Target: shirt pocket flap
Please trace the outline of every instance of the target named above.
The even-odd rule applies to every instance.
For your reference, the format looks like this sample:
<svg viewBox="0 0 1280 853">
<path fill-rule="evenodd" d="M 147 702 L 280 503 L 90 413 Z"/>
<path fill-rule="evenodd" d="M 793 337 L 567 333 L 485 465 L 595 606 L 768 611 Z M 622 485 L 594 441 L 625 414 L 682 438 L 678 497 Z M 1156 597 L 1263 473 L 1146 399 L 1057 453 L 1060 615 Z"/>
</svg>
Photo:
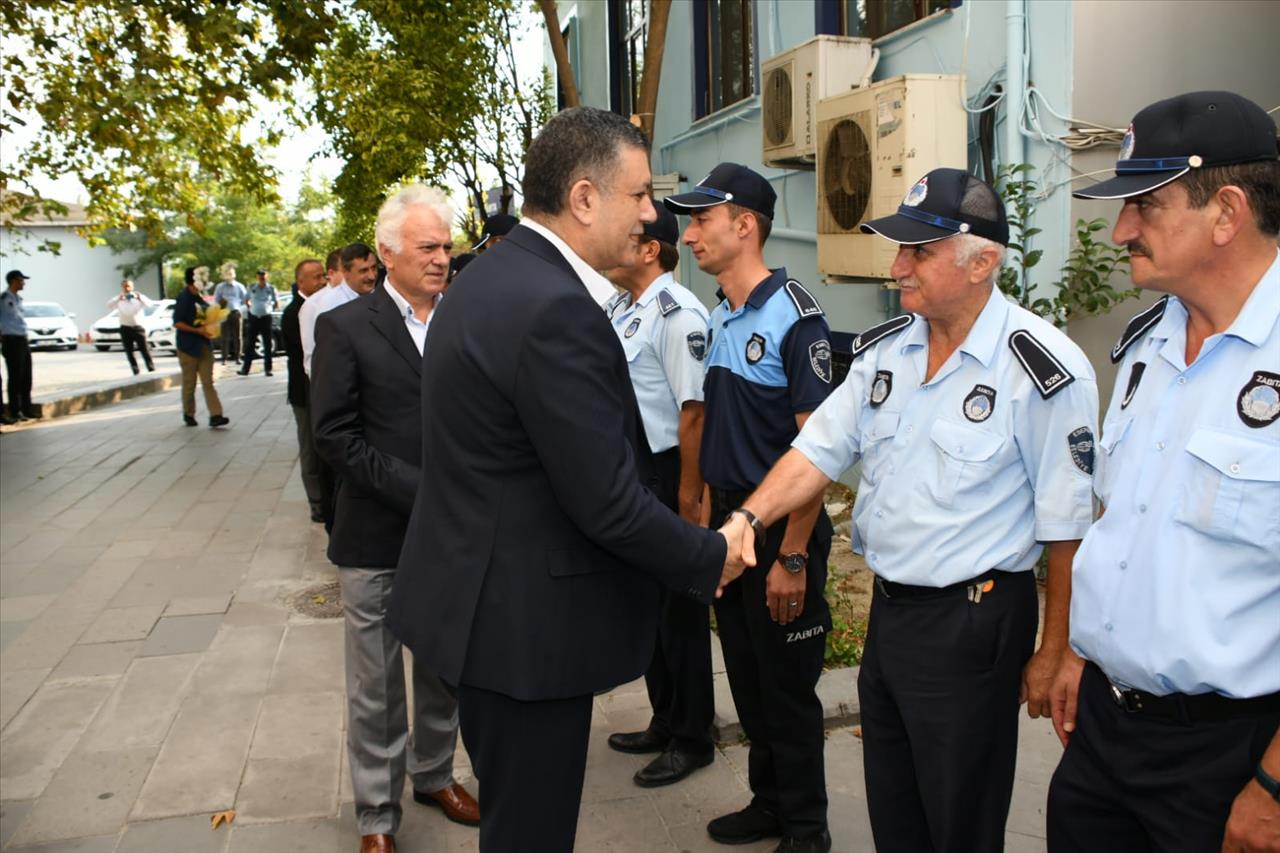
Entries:
<svg viewBox="0 0 1280 853">
<path fill-rule="evenodd" d="M 873 442 L 892 437 L 897 433 L 900 421 L 900 414 L 896 412 L 878 412 L 871 417 L 866 431 L 866 438 Z"/>
<path fill-rule="evenodd" d="M 1097 445 L 1107 454 L 1111 454 L 1116 446 L 1125 436 L 1132 422 L 1132 417 L 1117 421 L 1104 424 L 1101 437 Z"/>
<path fill-rule="evenodd" d="M 930 430 L 930 438 L 947 456 L 966 462 L 981 462 L 989 459 L 998 451 L 1005 441 L 1005 437 L 988 431 L 950 421 L 936 420 Z"/>
<path fill-rule="evenodd" d="M 1225 476 L 1237 480 L 1280 482 L 1280 441 L 1243 436 L 1216 429 L 1200 428 L 1193 433 L 1187 445 L 1187 452 L 1208 464 Z"/>
</svg>

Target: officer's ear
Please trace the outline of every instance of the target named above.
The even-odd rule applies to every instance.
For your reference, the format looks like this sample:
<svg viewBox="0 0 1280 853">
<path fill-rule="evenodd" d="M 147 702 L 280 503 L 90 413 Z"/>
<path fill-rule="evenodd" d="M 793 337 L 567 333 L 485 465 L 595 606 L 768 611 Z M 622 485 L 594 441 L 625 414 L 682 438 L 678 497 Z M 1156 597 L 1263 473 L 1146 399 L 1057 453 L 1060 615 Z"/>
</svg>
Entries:
<svg viewBox="0 0 1280 853">
<path fill-rule="evenodd" d="M 995 245 L 987 245 L 970 261 L 969 268 L 970 281 L 974 284 L 982 284 L 992 281 L 999 263 L 999 252 Z"/>
<path fill-rule="evenodd" d="M 1213 244 L 1220 247 L 1228 245 L 1250 223 L 1256 221 L 1249 203 L 1249 198 L 1241 188 L 1235 185 L 1224 185 L 1216 191 L 1207 207 L 1213 215 L 1211 226 Z"/>
<path fill-rule="evenodd" d="M 600 201 L 600 193 L 596 186 L 588 178 L 581 178 L 570 187 L 567 198 L 567 204 L 568 212 L 581 224 L 585 226 L 590 224 L 594 221 Z"/>
</svg>

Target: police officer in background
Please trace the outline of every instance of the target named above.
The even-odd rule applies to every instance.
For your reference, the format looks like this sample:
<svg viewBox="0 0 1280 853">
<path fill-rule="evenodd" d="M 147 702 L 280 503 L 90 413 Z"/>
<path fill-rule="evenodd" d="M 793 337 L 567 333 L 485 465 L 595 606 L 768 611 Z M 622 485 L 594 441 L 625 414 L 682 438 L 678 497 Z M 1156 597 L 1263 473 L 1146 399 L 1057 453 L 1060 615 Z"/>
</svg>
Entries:
<svg viewBox="0 0 1280 853">
<path fill-rule="evenodd" d="M 1067 747 L 1048 792 L 1048 842 L 1050 851 L 1280 851 L 1280 494 L 1280 175 L 1274 123 L 1260 106 L 1229 92 L 1195 92 L 1152 104 L 1133 117 L 1113 178 L 1074 194 L 1082 198 L 1123 199 L 1112 238 L 1130 251 L 1133 283 L 1167 295 L 1133 319 L 1111 353 L 1120 370 L 1102 431 L 1096 493 L 1106 510 L 1084 539 L 1074 566 L 1070 661 L 1054 685 L 1054 723 Z"/>
<path fill-rule="evenodd" d="M 657 476 L 655 492 L 666 505 L 694 525 L 701 522 L 703 482 L 697 466 L 703 427 L 703 386 L 706 349 L 707 311 L 692 292 L 676 282 L 672 273 L 678 262 L 679 229 L 675 215 L 658 203 L 656 221 L 643 224 L 643 234 L 635 237 L 635 263 L 609 271 L 608 279 L 624 291 L 604 307 L 623 346 Z M 712 762 L 714 753 L 711 731 L 714 708 L 708 607 L 692 599 L 664 591 L 656 648 L 645 678 L 654 715 L 645 731 L 612 734 L 607 742 L 615 750 L 631 753 L 661 753 L 634 776 L 635 783 L 645 788 L 674 783 Z"/>
<path fill-rule="evenodd" d="M 258 341 L 261 340 L 263 348 L 264 372 L 266 376 L 272 376 L 272 352 L 274 344 L 272 332 L 272 312 L 278 308 L 279 300 L 275 287 L 268 282 L 268 269 L 258 268 L 256 284 L 247 287 L 246 309 L 247 313 L 244 338 L 244 360 L 238 375 L 248 375 L 255 357 Z"/>
<path fill-rule="evenodd" d="M 763 246 L 771 227 L 776 194 L 765 178 L 740 164 L 721 163 L 690 192 L 664 199 L 669 210 L 692 217 L 684 236 L 701 270 L 715 276 L 724 300 L 712 312 L 707 344 L 706 413 L 700 470 L 711 491 L 710 524 L 718 527 L 737 508 L 789 445 L 808 416 L 830 393 L 832 366 L 828 327 L 819 303 L 781 268 L 771 271 L 764 263 Z M 707 825 L 710 836 L 719 843 L 740 844 L 766 837 L 783 837 L 778 850 L 826 852 L 832 846 L 827 821 L 822 706 L 814 690 L 822 667 L 830 615 L 823 595 L 832 530 L 819 493 L 767 529 L 758 528 L 757 562 L 714 603 L 731 692 L 746 735 L 750 738 L 749 781 L 754 799 L 745 809 L 714 819 Z"/>
<path fill-rule="evenodd" d="M 994 189 L 960 169 L 936 169 L 916 182 L 895 214 L 861 226 L 900 245 L 891 272 L 902 288 L 904 314 L 857 336 L 849 376 L 808 421 L 790 450 L 743 506 L 766 524 L 810 501 L 858 459 L 863 464 L 853 514 L 854 544 L 876 575 L 868 632 L 858 683 L 868 807 L 876 849 L 882 853 L 1002 851 L 1014 775 L 1020 695 L 1032 716 L 1048 715 L 1048 690 L 1066 645 L 1071 558 L 1092 517 L 1090 489 L 1098 396 L 1093 371 L 1080 349 L 1052 325 L 1007 300 L 995 285 L 1009 237 L 1004 208 Z M 1047 542 L 1048 584 L 1043 645 L 1033 654 L 1038 619 L 1035 568 Z"/>
</svg>

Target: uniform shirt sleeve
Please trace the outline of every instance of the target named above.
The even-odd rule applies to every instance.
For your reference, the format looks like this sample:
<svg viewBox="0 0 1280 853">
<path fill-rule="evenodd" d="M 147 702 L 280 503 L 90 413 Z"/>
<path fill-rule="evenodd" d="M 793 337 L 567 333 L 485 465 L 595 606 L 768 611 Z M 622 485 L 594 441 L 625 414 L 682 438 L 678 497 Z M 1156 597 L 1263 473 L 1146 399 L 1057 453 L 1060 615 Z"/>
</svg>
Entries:
<svg viewBox="0 0 1280 853">
<path fill-rule="evenodd" d="M 824 317 L 815 316 L 797 320 L 788 331 L 781 345 L 781 356 L 787 377 L 792 409 L 796 414 L 815 411 L 831 392 L 832 364 L 828 325 Z"/>
<path fill-rule="evenodd" d="M 1044 542 L 1082 539 L 1093 519 L 1092 482 L 1096 456 L 1098 393 L 1095 379 L 1081 375 L 1065 389 L 1047 400 L 1033 394 L 1027 407 L 1016 416 L 1015 435 L 1034 496 L 1036 540 Z"/>
<path fill-rule="evenodd" d="M 844 382 L 832 391 L 810 416 L 792 445 L 829 479 L 835 481 L 860 458 L 860 415 L 867 392 L 867 360 L 856 360 Z"/>
<path fill-rule="evenodd" d="M 657 355 L 678 408 L 688 401 L 702 402 L 704 398 L 704 386 L 707 322 L 696 311 L 685 308 L 677 311 L 665 318 L 662 340 L 657 348 Z M 695 351 L 702 353 L 701 359 L 695 356 Z"/>
</svg>

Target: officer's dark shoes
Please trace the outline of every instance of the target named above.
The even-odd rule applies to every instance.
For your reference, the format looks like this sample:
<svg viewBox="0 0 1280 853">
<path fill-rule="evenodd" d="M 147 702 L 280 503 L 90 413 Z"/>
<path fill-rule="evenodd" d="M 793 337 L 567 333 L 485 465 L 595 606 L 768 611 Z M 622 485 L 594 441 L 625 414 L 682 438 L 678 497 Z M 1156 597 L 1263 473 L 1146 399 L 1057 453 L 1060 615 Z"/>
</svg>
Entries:
<svg viewBox="0 0 1280 853">
<path fill-rule="evenodd" d="M 229 418 L 221 415 L 211 416 L 209 420 L 209 426 L 212 428 L 222 427 L 230 423 Z"/>
<path fill-rule="evenodd" d="M 189 427 L 193 427 L 198 426 L 198 422 L 194 416 L 184 414 L 183 419 L 185 425 Z"/>
<path fill-rule="evenodd" d="M 781 836 L 781 824 L 775 814 L 753 803 L 740 811 L 719 817 L 709 822 L 707 826 L 708 833 L 712 839 L 720 843 L 734 845 L 751 843 L 764 838 Z"/>
<path fill-rule="evenodd" d="M 671 746 L 633 776 L 635 783 L 642 787 L 658 787 L 679 782 L 701 767 L 709 766 L 714 761 L 714 750 L 703 753 L 689 752 Z"/>
<path fill-rule="evenodd" d="M 832 848 L 832 840 L 828 831 L 824 830 L 822 832 L 802 837 L 789 836 L 784 838 L 779 846 L 775 849 L 774 853 L 828 853 Z"/>
<path fill-rule="evenodd" d="M 608 745 L 614 750 L 627 753 L 638 754 L 656 753 L 664 751 L 670 742 L 670 737 L 649 728 L 639 732 L 611 734 L 608 739 Z"/>
</svg>

